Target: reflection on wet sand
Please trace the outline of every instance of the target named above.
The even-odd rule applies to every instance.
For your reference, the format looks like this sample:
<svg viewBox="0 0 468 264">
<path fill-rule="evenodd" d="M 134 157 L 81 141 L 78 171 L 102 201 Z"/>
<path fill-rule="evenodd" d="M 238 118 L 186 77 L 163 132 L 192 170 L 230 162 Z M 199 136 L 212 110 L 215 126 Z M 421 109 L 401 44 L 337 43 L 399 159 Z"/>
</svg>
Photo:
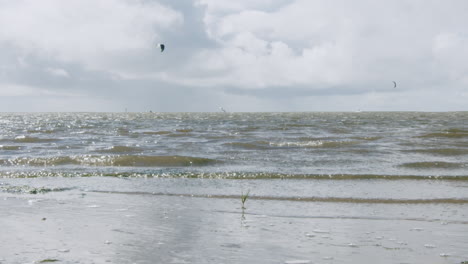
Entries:
<svg viewBox="0 0 468 264">
<path fill-rule="evenodd" d="M 466 244 L 468 225 L 467 221 L 452 221 L 454 214 L 468 211 L 468 204 L 380 204 L 330 203 L 312 202 L 302 203 L 286 200 L 248 200 L 248 209 L 243 210 L 238 198 L 215 199 L 199 197 L 156 195 L 138 195 L 121 193 L 85 192 L 70 190 L 65 192 L 49 193 L 43 195 L 14 197 L 3 194 L 0 200 L 0 215 L 5 232 L 3 236 L 4 245 L 0 249 L 1 261 L 7 263 L 29 263 L 46 259 L 56 259 L 63 263 L 267 263 L 377 263 L 459 263 L 467 259 Z M 437 212 L 438 215 L 428 216 L 429 212 Z"/>
</svg>

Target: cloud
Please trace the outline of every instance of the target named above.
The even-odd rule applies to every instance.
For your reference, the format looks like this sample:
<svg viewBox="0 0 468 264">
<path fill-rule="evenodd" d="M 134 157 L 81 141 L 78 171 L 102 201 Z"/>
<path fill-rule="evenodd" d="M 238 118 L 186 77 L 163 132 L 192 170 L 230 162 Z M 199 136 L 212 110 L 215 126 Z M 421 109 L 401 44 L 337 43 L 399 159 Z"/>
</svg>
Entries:
<svg viewBox="0 0 468 264">
<path fill-rule="evenodd" d="M 1 89 L 0 90 L 0 96 L 5 97 L 23 96 L 28 95 L 32 95 L 37 94 L 37 90 L 33 87 L 23 86 L 25 85 L 20 85 L 12 83 L 4 83 L 0 84 Z"/>
<path fill-rule="evenodd" d="M 433 42 L 433 52 L 435 61 L 437 68 L 446 73 L 449 79 L 453 81 L 460 81 L 468 85 L 468 77 L 466 73 L 468 72 L 468 66 L 465 61 L 468 57 L 468 32 L 447 32 L 436 35 Z"/>
<path fill-rule="evenodd" d="M 271 9 L 289 2 L 289 0 L 240 0 L 236 1 L 222 0 L 195 0 L 195 5 L 203 6 L 207 9 L 208 13 L 216 12 L 216 13 L 220 12 L 222 13 L 237 12 L 245 10 L 258 9 Z"/>
<path fill-rule="evenodd" d="M 265 11 L 272 1 L 258 1 L 250 6 L 242 2 L 235 4 L 227 4 L 223 1 L 199 1 L 199 2 L 207 6 L 205 17 L 206 28 L 209 36 L 220 44 L 220 48 L 205 51 L 195 58 L 194 63 L 207 72 L 217 72 L 212 78 L 213 85 L 232 85 L 247 89 L 255 89 L 273 86 L 291 87 L 308 85 L 309 89 L 323 89 L 323 87 L 350 86 L 368 83 L 368 90 L 377 89 L 373 84 L 397 79 L 413 86 L 422 85 L 426 87 L 428 82 L 436 82 L 431 76 L 443 77 L 440 71 L 447 65 L 460 73 L 466 70 L 455 58 L 461 61 L 467 59 L 465 40 L 457 32 L 453 37 L 453 32 L 464 30 L 462 25 L 468 22 L 463 13 L 468 6 L 467 2 L 457 1 L 455 5 L 448 5 L 440 1 L 310 1 L 304 0 L 290 1 L 271 11 Z M 441 47 L 441 42 L 452 46 L 450 55 L 447 48 Z M 428 79 L 422 82 L 415 76 L 423 76 Z M 203 75 L 203 83 L 207 81 L 206 75 Z M 225 74 L 219 76 L 219 71 Z"/>
<path fill-rule="evenodd" d="M 46 72 L 54 76 L 61 77 L 70 77 L 69 73 L 66 70 L 58 68 L 46 68 L 45 71 Z"/>
<path fill-rule="evenodd" d="M 0 28 L 0 93 L 20 101 L 23 96 L 27 106 L 36 101 L 30 96 L 41 96 L 42 103 L 56 101 L 58 110 L 93 108 L 105 111 L 119 111 L 125 107 L 140 111 L 217 111 L 221 105 L 229 111 L 320 110 L 392 109 L 442 109 L 445 103 L 449 109 L 466 109 L 468 45 L 467 16 L 468 2 L 461 0 L 446 2 L 438 0 L 398 0 L 394 1 L 372 0 L 237 0 L 68 0 L 22 0 L 14 1 L 0 0 L 0 24 L 7 25 Z M 161 54 L 154 45 L 161 42 L 166 44 L 166 50 Z M 393 89 L 392 80 L 398 81 L 398 87 Z M 83 97 L 93 98 L 84 103 Z M 430 96 L 437 98 L 442 103 L 436 102 Z"/>
<path fill-rule="evenodd" d="M 6 42 L 20 48 L 25 52 L 54 58 L 60 61 L 78 63 L 84 65 L 90 69 L 107 70 L 111 71 L 119 67 L 119 63 L 125 62 L 125 57 L 151 49 L 165 30 L 171 30 L 183 22 L 183 17 L 176 11 L 154 2 L 131 0 L 72 0 L 68 1 L 54 0 L 35 1 L 31 0 L 23 0 L 19 1 L 2 1 L 0 11 L 0 24 L 5 25 L 0 31 L 0 42 Z"/>
</svg>

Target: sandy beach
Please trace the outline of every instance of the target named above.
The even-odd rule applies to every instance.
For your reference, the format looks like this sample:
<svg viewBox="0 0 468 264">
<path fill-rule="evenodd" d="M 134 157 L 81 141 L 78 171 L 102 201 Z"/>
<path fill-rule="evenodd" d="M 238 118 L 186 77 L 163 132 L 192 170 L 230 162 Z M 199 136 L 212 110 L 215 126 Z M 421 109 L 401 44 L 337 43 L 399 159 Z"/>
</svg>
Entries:
<svg viewBox="0 0 468 264">
<path fill-rule="evenodd" d="M 0 193 L 0 215 L 2 226 L 2 246 L 0 250 L 0 263 L 84 263 L 390 263 L 460 263 L 468 259 L 466 245 L 468 234 L 467 203 L 398 204 L 295 201 L 279 199 L 256 199 L 254 192 L 246 202 L 246 210 L 242 213 L 240 199 L 204 195 L 177 194 L 169 189 L 166 193 L 110 192 L 94 191 L 84 188 L 40 193 Z M 174 185 L 214 185 L 206 180 L 170 179 Z M 27 179 L 2 179 L 3 185 L 25 186 L 19 183 L 32 183 Z M 95 183 L 101 181 L 116 184 L 129 184 L 123 179 L 106 179 L 97 177 L 91 179 Z M 72 179 L 37 179 L 33 181 L 39 186 L 49 182 L 66 182 Z M 164 179 L 149 179 L 155 185 L 164 185 Z M 142 179 L 130 180 L 141 184 Z"/>
</svg>

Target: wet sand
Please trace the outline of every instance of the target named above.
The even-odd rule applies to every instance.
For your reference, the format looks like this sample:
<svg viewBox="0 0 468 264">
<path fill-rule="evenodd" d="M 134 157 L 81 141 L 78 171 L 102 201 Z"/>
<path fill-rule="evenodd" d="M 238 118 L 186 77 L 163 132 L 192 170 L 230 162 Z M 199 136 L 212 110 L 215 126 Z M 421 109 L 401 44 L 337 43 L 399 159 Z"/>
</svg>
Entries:
<svg viewBox="0 0 468 264">
<path fill-rule="evenodd" d="M 55 263 L 338 263 L 460 263 L 468 260 L 468 223 L 461 212 L 468 212 L 468 204 L 446 204 L 442 203 L 420 204 L 398 204 L 300 201 L 255 199 L 255 194 L 245 202 L 247 208 L 243 214 L 240 199 L 215 197 L 198 197 L 144 193 L 116 192 L 99 192 L 74 189 L 60 192 L 51 192 L 43 194 L 28 194 L 0 193 L 0 216 L 2 228 L 0 254 L 0 263 L 38 263 L 49 260 Z"/>
</svg>

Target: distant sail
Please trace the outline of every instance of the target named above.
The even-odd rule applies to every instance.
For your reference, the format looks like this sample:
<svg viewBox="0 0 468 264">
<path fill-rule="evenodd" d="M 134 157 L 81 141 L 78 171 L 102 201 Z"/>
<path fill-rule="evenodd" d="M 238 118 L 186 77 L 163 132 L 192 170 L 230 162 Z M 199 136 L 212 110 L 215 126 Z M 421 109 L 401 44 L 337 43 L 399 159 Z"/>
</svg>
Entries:
<svg viewBox="0 0 468 264">
<path fill-rule="evenodd" d="M 397 86 L 396 82 L 394 81 L 393 80 L 394 86 L 393 88 L 396 88 Z"/>
<path fill-rule="evenodd" d="M 158 43 L 158 47 L 159 47 L 161 52 L 163 52 L 165 48 L 165 45 L 160 43 L 159 45 Z"/>
</svg>

